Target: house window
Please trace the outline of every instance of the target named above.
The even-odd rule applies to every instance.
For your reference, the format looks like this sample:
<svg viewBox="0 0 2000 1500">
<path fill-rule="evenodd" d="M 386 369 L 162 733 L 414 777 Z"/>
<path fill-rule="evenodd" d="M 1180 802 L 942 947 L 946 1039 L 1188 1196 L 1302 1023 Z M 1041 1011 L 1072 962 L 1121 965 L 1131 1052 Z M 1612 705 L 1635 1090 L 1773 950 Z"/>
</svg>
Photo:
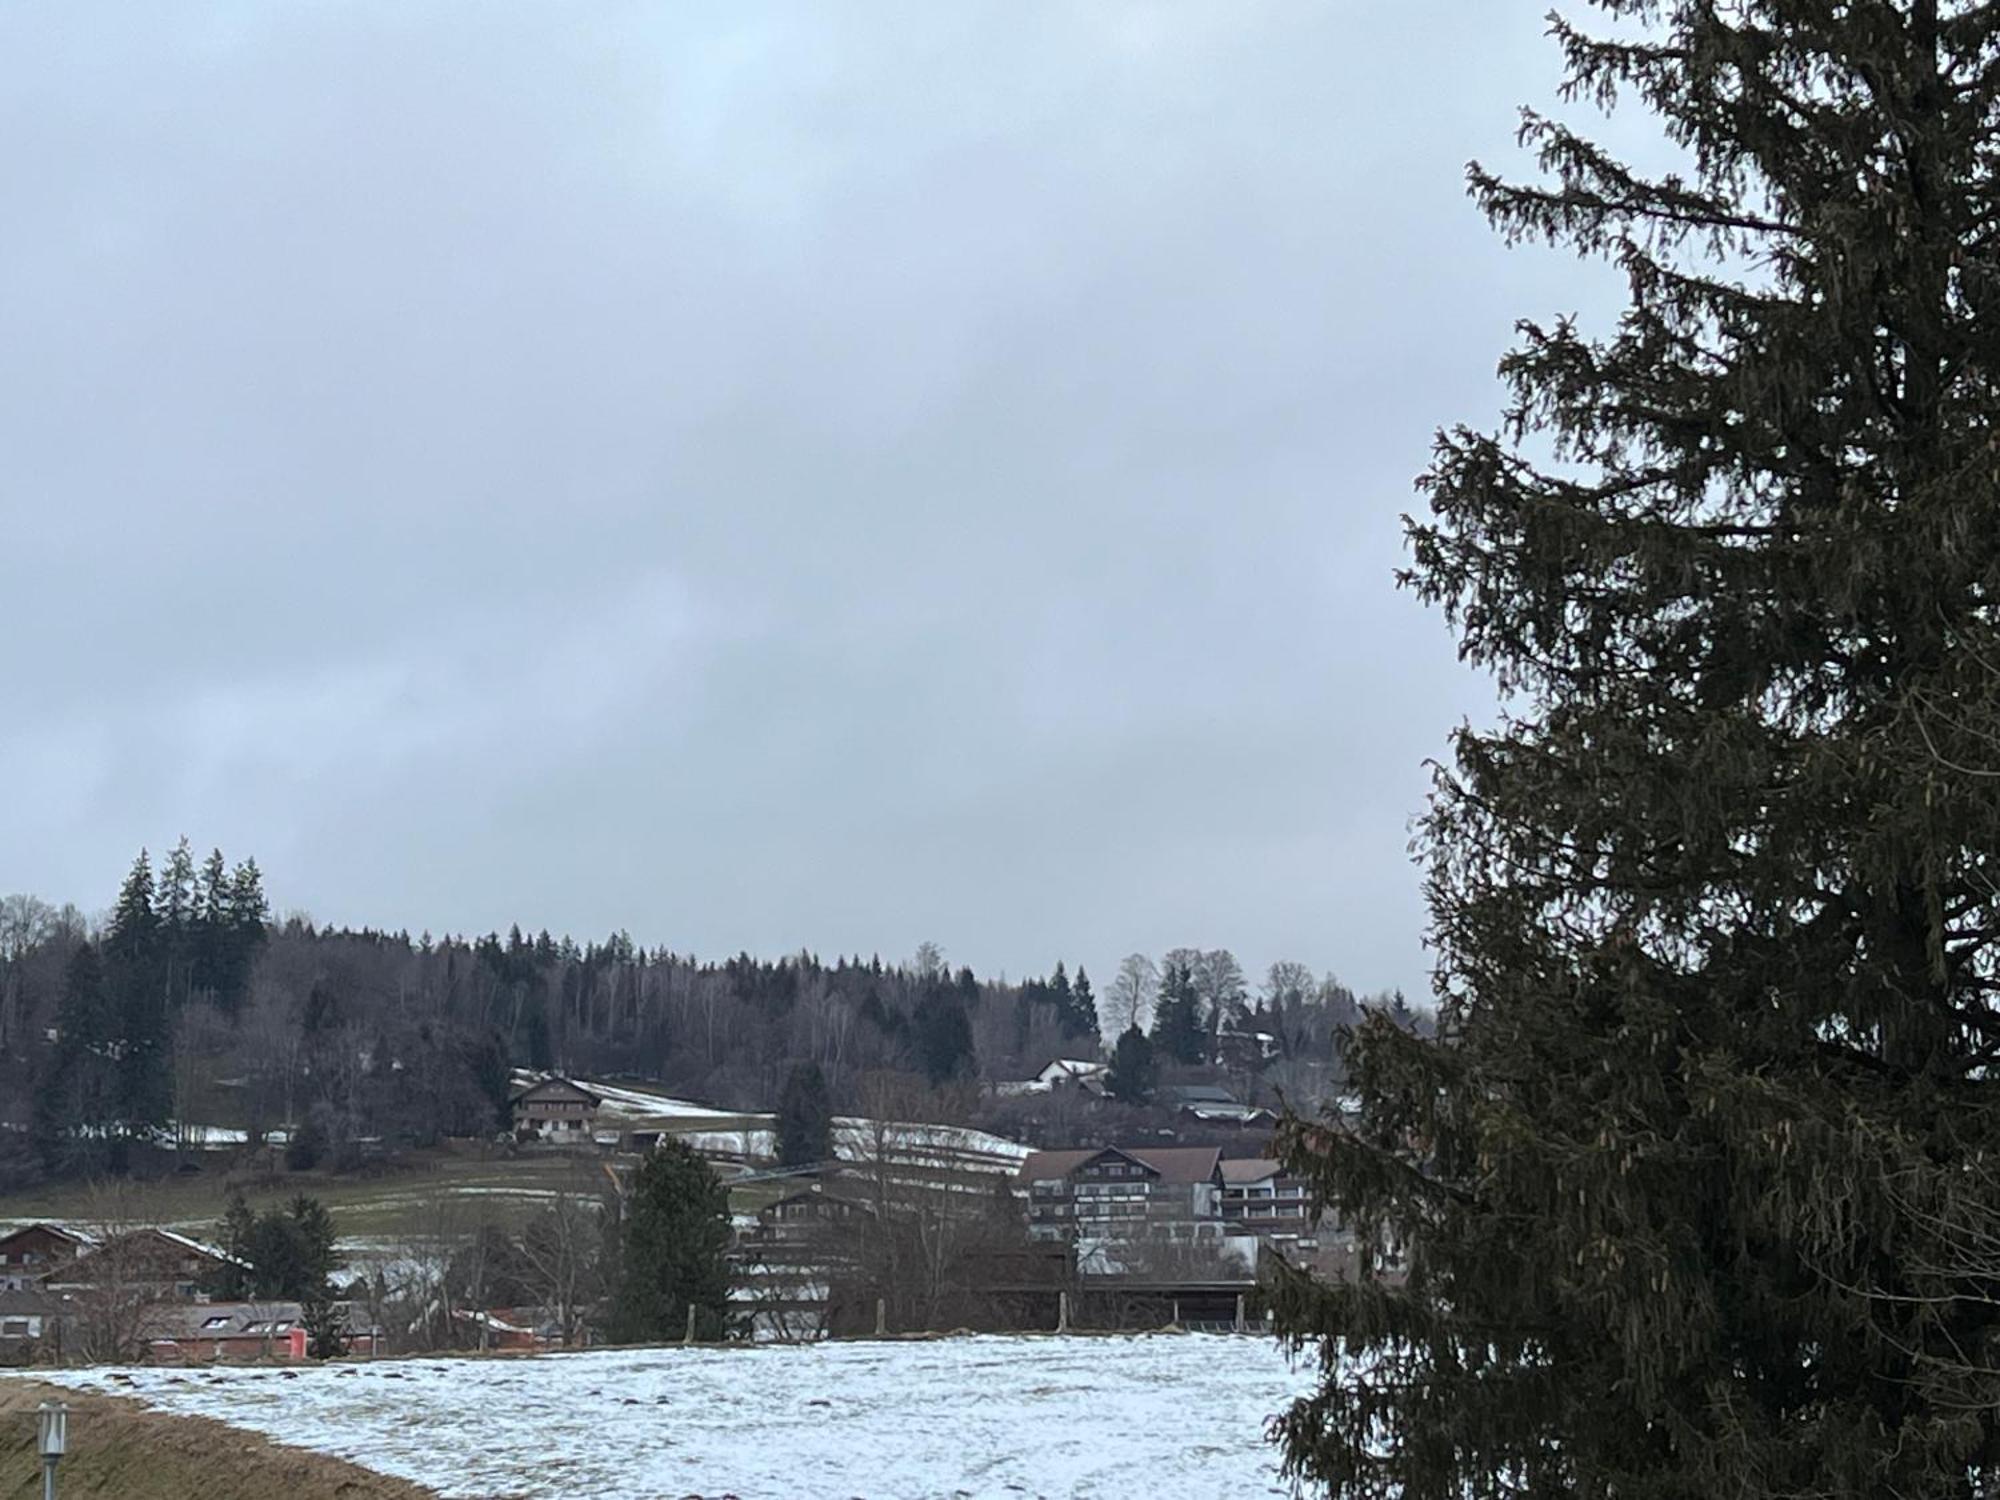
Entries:
<svg viewBox="0 0 2000 1500">
<path fill-rule="evenodd" d="M 204 1331 L 213 1330 L 227 1326 L 231 1320 L 227 1314 L 206 1318 L 201 1326 Z"/>
<path fill-rule="evenodd" d="M 28 1318 L 11 1318 L 0 1322 L 0 1336 L 11 1337 L 28 1337 L 31 1331 Z"/>
</svg>

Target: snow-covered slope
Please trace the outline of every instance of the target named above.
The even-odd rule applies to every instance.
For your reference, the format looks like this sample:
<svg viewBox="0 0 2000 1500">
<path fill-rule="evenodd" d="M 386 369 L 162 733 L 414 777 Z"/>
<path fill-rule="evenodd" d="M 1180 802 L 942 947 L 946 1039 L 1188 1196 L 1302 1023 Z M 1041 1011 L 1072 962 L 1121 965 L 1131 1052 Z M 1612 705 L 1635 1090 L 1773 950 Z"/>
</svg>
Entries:
<svg viewBox="0 0 2000 1500">
<path fill-rule="evenodd" d="M 879 1143 L 897 1162 L 958 1170 L 1012 1174 L 1031 1152 L 1031 1147 L 990 1133 L 959 1126 L 896 1122 L 881 1127 L 864 1117 L 838 1117 L 833 1121 L 836 1156 L 845 1161 L 873 1160 Z M 728 1111 L 620 1085 L 580 1077 L 573 1080 L 601 1097 L 603 1116 L 662 1128 L 685 1139 L 695 1150 L 742 1159 L 769 1158 L 775 1154 L 775 1117 L 769 1113 Z M 534 1074 L 517 1070 L 514 1076 L 517 1087 L 533 1081 Z"/>
<path fill-rule="evenodd" d="M 606 1500 L 648 1500 L 665 1495 L 777 1500 L 814 1496 L 923 1500 L 939 1497 L 1169 1497 L 1196 1500 L 1285 1495 L 1264 1423 L 1309 1384 L 1268 1339 L 1158 1335 L 1106 1337 L 988 1337 L 726 1349 L 611 1351 L 529 1359 L 387 1361 L 305 1369 L 79 1371 L 45 1375 L 77 1387 L 126 1392 L 168 1412 L 200 1414 L 432 1486 L 448 1497 L 591 1495 Z"/>
</svg>

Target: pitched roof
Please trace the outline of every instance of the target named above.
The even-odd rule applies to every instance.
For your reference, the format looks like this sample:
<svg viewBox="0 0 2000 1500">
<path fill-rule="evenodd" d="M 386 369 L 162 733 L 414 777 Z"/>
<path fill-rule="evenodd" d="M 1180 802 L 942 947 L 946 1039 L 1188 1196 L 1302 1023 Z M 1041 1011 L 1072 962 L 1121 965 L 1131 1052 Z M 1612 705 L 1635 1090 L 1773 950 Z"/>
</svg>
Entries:
<svg viewBox="0 0 2000 1500">
<path fill-rule="evenodd" d="M 755 1218 L 761 1222 L 769 1222 L 778 1208 L 802 1202 L 813 1202 L 833 1204 L 843 1208 L 874 1214 L 876 1208 L 862 1193 L 859 1185 L 852 1191 L 844 1191 L 836 1184 L 814 1183 L 777 1198 L 756 1212 Z"/>
<path fill-rule="evenodd" d="M 281 1340 L 292 1328 L 303 1324 L 304 1309 L 297 1301 L 274 1299 L 257 1301 L 158 1304 L 145 1311 L 143 1333 L 149 1339 L 212 1340 L 251 1338 Z M 342 1317 L 344 1329 L 349 1334 L 371 1334 L 379 1331 L 368 1319 L 363 1309 L 347 1301 L 332 1304 Z"/>
<path fill-rule="evenodd" d="M 1220 1164 L 1225 1184 L 1234 1185 L 1263 1182 L 1281 1174 L 1282 1168 L 1279 1162 L 1266 1158 L 1224 1159 Z"/>
<path fill-rule="evenodd" d="M 1219 1147 L 1106 1147 L 1033 1152 L 1022 1164 L 1017 1174 L 1018 1181 L 1035 1181 L 1068 1177 L 1089 1162 L 1107 1154 L 1115 1154 L 1136 1162 L 1157 1173 L 1161 1181 L 1171 1184 L 1192 1184 L 1212 1179 L 1221 1155 Z"/>
<path fill-rule="evenodd" d="M 0 1245 L 4 1245 L 21 1236 L 40 1231 L 71 1242 L 80 1249 L 96 1244 L 95 1238 L 87 1232 L 52 1222 L 43 1221 L 17 1227 L 0 1235 Z"/>
<path fill-rule="evenodd" d="M 302 1320 L 302 1308 L 298 1302 L 279 1300 L 164 1304 L 146 1310 L 143 1332 L 151 1339 L 219 1339 L 250 1337 L 280 1338 Z"/>
<path fill-rule="evenodd" d="M 1161 1087 L 1157 1092 L 1162 1101 L 1178 1104 L 1236 1104 L 1240 1102 L 1225 1088 L 1215 1085 L 1170 1085 Z"/>
<path fill-rule="evenodd" d="M 217 1247 L 197 1240 L 177 1232 L 156 1226 L 141 1226 L 112 1235 L 101 1243 L 93 1241 L 77 1258 L 79 1267 L 88 1263 L 90 1256 L 99 1255 L 120 1244 L 151 1239 L 163 1242 L 169 1247 L 213 1261 L 247 1267 L 249 1263 Z M 84 1270 L 64 1268 L 63 1275 L 84 1275 Z"/>
<path fill-rule="evenodd" d="M 223 1249 L 164 1228 L 154 1228 L 152 1232 L 178 1246 L 207 1258 L 234 1263 L 240 1266 L 247 1266 L 248 1262 L 231 1255 Z"/>
<path fill-rule="evenodd" d="M 1079 1077 L 1099 1074 L 1107 1071 L 1108 1065 L 1102 1062 L 1080 1059 L 1054 1058 L 1038 1072 L 1037 1077 L 1056 1071 Z"/>
<path fill-rule="evenodd" d="M 518 1105 L 546 1091 L 565 1091 L 574 1096 L 584 1099 L 593 1107 L 601 1105 L 603 1101 L 598 1095 L 569 1079 L 557 1076 L 552 1076 L 533 1081 L 517 1089 L 510 1097 L 510 1104 Z"/>
</svg>

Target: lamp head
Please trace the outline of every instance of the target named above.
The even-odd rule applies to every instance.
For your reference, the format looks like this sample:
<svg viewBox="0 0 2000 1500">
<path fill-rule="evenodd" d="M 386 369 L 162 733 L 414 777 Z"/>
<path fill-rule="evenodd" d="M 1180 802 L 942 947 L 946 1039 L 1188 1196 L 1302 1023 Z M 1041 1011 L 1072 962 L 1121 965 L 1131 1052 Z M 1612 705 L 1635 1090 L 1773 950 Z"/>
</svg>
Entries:
<svg viewBox="0 0 2000 1500">
<path fill-rule="evenodd" d="M 38 1449 L 43 1458 L 58 1458 L 66 1452 L 66 1430 L 68 1410 L 66 1404 L 58 1402 L 42 1402 L 38 1408 Z"/>
</svg>

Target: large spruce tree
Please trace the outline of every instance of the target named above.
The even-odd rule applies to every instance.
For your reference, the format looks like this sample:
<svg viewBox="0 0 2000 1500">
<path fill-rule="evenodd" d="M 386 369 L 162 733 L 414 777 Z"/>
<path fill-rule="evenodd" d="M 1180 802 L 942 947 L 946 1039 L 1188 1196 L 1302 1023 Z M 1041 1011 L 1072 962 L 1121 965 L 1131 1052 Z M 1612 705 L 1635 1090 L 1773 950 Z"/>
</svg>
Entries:
<svg viewBox="0 0 2000 1500">
<path fill-rule="evenodd" d="M 669 1137 L 638 1167 L 625 1203 L 610 1321 L 611 1335 L 618 1342 L 656 1342 L 685 1335 L 690 1308 L 696 1335 L 705 1339 L 721 1338 L 728 1330 L 728 1308 L 730 1224 L 727 1193 L 711 1167 L 686 1144 Z"/>
<path fill-rule="evenodd" d="M 1348 1220 L 1407 1249 L 1407 1280 L 1378 1273 L 1338 1288 L 1286 1277 L 1281 1325 L 1326 1356 L 1320 1389 L 1278 1423 L 1294 1473 L 1349 1496 L 1975 1496 L 2000 1483 L 2000 1010 L 2000 321 L 2000 4 L 1967 0 L 1598 0 L 1603 35 L 1556 21 L 1574 102 L 1635 102 L 1658 115 L 1680 165 L 1649 176 L 1549 118 L 1525 120 L 1544 178 L 1524 187 L 1473 168 L 1473 191 L 1504 235 L 1561 242 L 1616 263 L 1630 291 L 1615 328 L 1525 324 L 1502 368 L 1512 404 L 1498 433 L 1451 429 L 1438 439 L 1408 582 L 1452 622 L 1467 660 L 1495 672 L 1510 708 L 1495 728 L 1462 730 L 1424 823 L 1442 1014 L 1435 1044 L 1371 1018 L 1348 1053 L 1360 1123 L 1291 1123 L 1285 1147 Z"/>
</svg>

